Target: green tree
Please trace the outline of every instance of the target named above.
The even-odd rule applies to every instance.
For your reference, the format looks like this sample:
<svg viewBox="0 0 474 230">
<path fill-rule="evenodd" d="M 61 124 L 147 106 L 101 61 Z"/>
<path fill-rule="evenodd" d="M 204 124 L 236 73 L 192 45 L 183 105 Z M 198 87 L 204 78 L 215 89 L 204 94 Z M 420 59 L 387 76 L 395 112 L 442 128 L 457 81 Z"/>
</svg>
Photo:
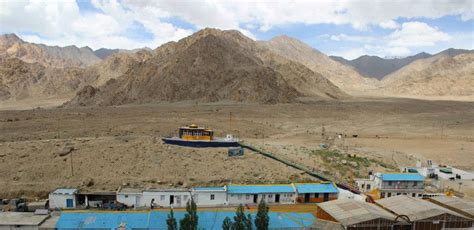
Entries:
<svg viewBox="0 0 474 230">
<path fill-rule="evenodd" d="M 174 213 L 172 208 L 169 215 L 168 213 L 168 218 L 166 222 L 167 222 L 167 229 L 170 230 L 175 230 L 179 229 L 177 227 L 177 222 L 174 216 Z"/>
<path fill-rule="evenodd" d="M 247 217 L 244 212 L 244 209 L 242 205 L 239 205 L 239 206 L 236 211 L 236 215 L 234 217 L 234 221 L 232 229 L 235 230 L 251 230 L 252 228 L 252 219 L 250 215 L 250 213 Z"/>
<path fill-rule="evenodd" d="M 268 230 L 269 223 L 270 219 L 268 214 L 269 208 L 266 204 L 264 200 L 262 199 L 259 204 L 258 206 L 258 210 L 255 219 L 255 225 L 257 230 Z"/>
<path fill-rule="evenodd" d="M 222 227 L 223 230 L 232 230 L 232 224 L 233 226 L 232 220 L 228 217 L 226 217 L 223 222 Z"/>
<path fill-rule="evenodd" d="M 186 206 L 186 210 L 187 212 L 182 220 L 180 220 L 180 230 L 197 230 L 198 224 L 197 206 L 196 205 L 193 199 L 191 197 L 191 200 L 187 202 Z"/>
</svg>

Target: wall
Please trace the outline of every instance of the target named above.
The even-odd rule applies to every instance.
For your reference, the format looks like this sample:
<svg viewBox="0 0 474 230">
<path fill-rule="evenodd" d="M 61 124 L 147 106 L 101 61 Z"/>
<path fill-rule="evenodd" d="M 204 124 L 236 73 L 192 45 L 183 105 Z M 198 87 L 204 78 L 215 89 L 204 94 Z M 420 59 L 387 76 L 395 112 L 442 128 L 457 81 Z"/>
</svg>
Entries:
<svg viewBox="0 0 474 230">
<path fill-rule="evenodd" d="M 393 181 L 392 180 L 391 185 L 389 181 L 383 181 L 380 189 L 407 189 L 407 190 L 411 189 L 420 190 L 424 189 L 424 183 L 423 181 L 419 181 L 415 183 L 414 181 Z"/>
<path fill-rule="evenodd" d="M 192 194 L 193 194 L 193 198 L 196 203 L 198 207 L 209 206 L 221 206 L 227 204 L 227 203 L 226 199 L 227 195 L 225 191 L 193 191 Z M 211 194 L 215 195 L 214 196 L 214 200 L 211 200 Z"/>
<path fill-rule="evenodd" d="M 245 204 L 253 204 L 254 198 L 254 194 L 228 194 L 227 199 L 228 199 L 228 203 L 232 205 Z M 290 204 L 295 203 L 295 194 L 293 193 L 279 193 L 280 197 L 280 202 L 278 203 L 285 204 Z M 258 194 L 257 203 L 259 203 L 263 198 L 266 203 L 272 204 L 275 204 L 276 193 L 272 193 L 270 194 Z"/>
<path fill-rule="evenodd" d="M 338 221 L 332 217 L 332 216 L 322 209 L 318 207 L 317 210 L 316 215 L 318 219 L 326 220 L 336 222 Z"/>
<path fill-rule="evenodd" d="M 150 207 L 151 201 L 153 198 L 154 200 L 155 206 L 167 207 L 171 207 L 170 202 L 171 196 L 174 196 L 174 202 L 172 206 L 175 207 L 184 207 L 186 206 L 186 202 L 190 199 L 191 194 L 190 192 L 180 191 L 147 191 L 143 192 L 143 197 L 140 202 L 140 206 L 145 207 Z M 180 200 L 180 202 L 177 201 Z"/>
<path fill-rule="evenodd" d="M 75 208 L 76 206 L 76 199 L 75 195 L 71 195 L 55 194 L 49 194 L 49 205 L 50 209 L 60 208 L 63 209 L 67 209 L 67 205 L 66 200 L 69 199 L 73 199 L 73 207 L 71 208 Z"/>
<path fill-rule="evenodd" d="M 314 194 L 315 193 L 310 193 L 310 199 L 308 203 L 317 203 L 324 202 L 324 193 L 320 193 Z M 305 194 L 303 193 L 299 194 L 298 193 L 297 202 L 298 203 L 305 203 Z M 328 201 L 337 199 L 338 198 L 338 194 L 336 193 L 329 193 L 328 200 Z"/>
<path fill-rule="evenodd" d="M 117 201 L 126 205 L 130 207 L 132 206 L 136 207 L 140 207 L 141 200 L 142 196 L 142 194 L 135 194 L 131 193 L 129 194 L 125 193 L 121 194 L 122 193 L 118 193 L 117 196 Z"/>
</svg>

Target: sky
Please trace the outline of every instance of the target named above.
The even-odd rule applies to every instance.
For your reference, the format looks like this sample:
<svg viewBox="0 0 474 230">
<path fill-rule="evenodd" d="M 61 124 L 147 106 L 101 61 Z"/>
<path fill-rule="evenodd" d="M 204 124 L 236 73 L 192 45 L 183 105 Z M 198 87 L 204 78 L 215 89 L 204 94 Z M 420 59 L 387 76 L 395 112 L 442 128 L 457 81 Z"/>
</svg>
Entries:
<svg viewBox="0 0 474 230">
<path fill-rule="evenodd" d="M 313 1 L 295 0 L 290 1 L 194 0 L 62 0 L 0 0 L 0 33 L 15 33 L 26 41 L 60 46 L 75 45 L 79 47 L 88 46 L 93 49 L 106 48 L 132 49 L 146 47 L 155 48 L 164 43 L 178 40 L 206 27 L 222 29 L 235 29 L 255 40 L 268 40 L 276 36 L 284 34 L 296 38 L 329 55 L 341 56 L 347 59 L 353 59 L 363 55 L 376 55 L 382 57 L 400 57 L 412 55 L 421 52 L 436 53 L 448 48 L 474 49 L 474 0 L 387 0 Z"/>
</svg>

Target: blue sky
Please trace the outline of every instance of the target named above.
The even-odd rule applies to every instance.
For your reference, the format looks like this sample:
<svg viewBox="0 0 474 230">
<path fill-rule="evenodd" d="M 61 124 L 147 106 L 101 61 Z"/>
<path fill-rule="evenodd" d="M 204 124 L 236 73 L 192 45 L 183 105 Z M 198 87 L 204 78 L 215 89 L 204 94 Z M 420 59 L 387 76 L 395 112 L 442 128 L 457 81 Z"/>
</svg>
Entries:
<svg viewBox="0 0 474 230">
<path fill-rule="evenodd" d="M 41 2 L 30 0 L 11 1 L 0 1 L 0 33 L 16 33 L 26 41 L 64 46 L 69 45 L 88 46 L 94 49 L 103 48 L 119 48 L 130 49 L 144 47 L 154 48 L 166 42 L 178 40 L 206 27 L 225 29 L 235 29 L 256 40 L 267 40 L 283 34 L 296 38 L 329 55 L 338 55 L 350 59 L 366 54 L 384 57 L 412 55 L 423 51 L 433 53 L 449 48 L 474 49 L 474 3 L 470 0 L 427 0 L 411 1 L 407 0 L 389 1 L 356 0 L 346 1 L 255 1 L 232 0 L 228 1 L 166 0 L 149 1 L 129 0 L 54 0 Z"/>
</svg>

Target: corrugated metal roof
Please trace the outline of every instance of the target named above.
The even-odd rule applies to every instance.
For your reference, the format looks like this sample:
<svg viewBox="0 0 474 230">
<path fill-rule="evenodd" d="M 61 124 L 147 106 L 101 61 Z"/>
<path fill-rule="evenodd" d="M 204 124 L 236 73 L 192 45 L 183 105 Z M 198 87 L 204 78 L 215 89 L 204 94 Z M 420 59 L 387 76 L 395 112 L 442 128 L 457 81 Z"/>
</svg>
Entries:
<svg viewBox="0 0 474 230">
<path fill-rule="evenodd" d="M 420 198 L 416 198 L 408 196 L 401 195 L 397 196 L 393 196 L 389 198 L 385 198 L 380 200 L 376 200 L 376 203 L 393 212 L 399 215 L 407 215 L 412 221 L 421 220 L 428 218 L 437 216 L 445 213 L 465 218 L 463 215 L 459 214 L 435 204 Z"/>
<path fill-rule="evenodd" d="M 298 193 L 337 193 L 339 192 L 335 185 L 332 183 L 309 183 L 305 184 L 301 183 L 302 184 L 295 184 L 296 189 Z"/>
<path fill-rule="evenodd" d="M 423 181 L 424 179 L 425 178 L 421 175 L 417 173 L 396 173 L 392 174 L 382 174 L 382 178 L 380 178 L 384 181 Z"/>
<path fill-rule="evenodd" d="M 378 206 L 370 203 L 348 199 L 340 199 L 336 200 L 325 202 L 318 204 L 318 207 L 322 209 L 330 215 L 340 223 L 345 226 L 352 225 L 376 219 L 380 218 L 394 221 L 395 217 L 396 216 Z"/>
<path fill-rule="evenodd" d="M 227 188 L 227 192 L 230 194 L 250 194 L 269 193 L 290 193 L 294 192 L 294 190 L 292 186 L 288 184 L 284 184 L 286 185 L 228 185 Z"/>
<path fill-rule="evenodd" d="M 71 195 L 78 193 L 76 192 L 79 190 L 75 189 L 72 189 L 60 188 L 62 189 L 57 189 L 52 193 L 55 194 Z"/>
<path fill-rule="evenodd" d="M 462 199 L 457 197 L 439 196 L 435 196 L 437 197 L 433 197 L 429 198 L 429 199 L 446 207 L 448 207 L 455 211 L 458 210 L 465 213 L 471 217 L 472 218 L 474 218 L 474 201 L 465 199 Z"/>
<path fill-rule="evenodd" d="M 223 187 L 195 187 L 193 188 L 192 189 L 192 190 L 197 191 L 225 191 L 225 188 Z"/>
</svg>

